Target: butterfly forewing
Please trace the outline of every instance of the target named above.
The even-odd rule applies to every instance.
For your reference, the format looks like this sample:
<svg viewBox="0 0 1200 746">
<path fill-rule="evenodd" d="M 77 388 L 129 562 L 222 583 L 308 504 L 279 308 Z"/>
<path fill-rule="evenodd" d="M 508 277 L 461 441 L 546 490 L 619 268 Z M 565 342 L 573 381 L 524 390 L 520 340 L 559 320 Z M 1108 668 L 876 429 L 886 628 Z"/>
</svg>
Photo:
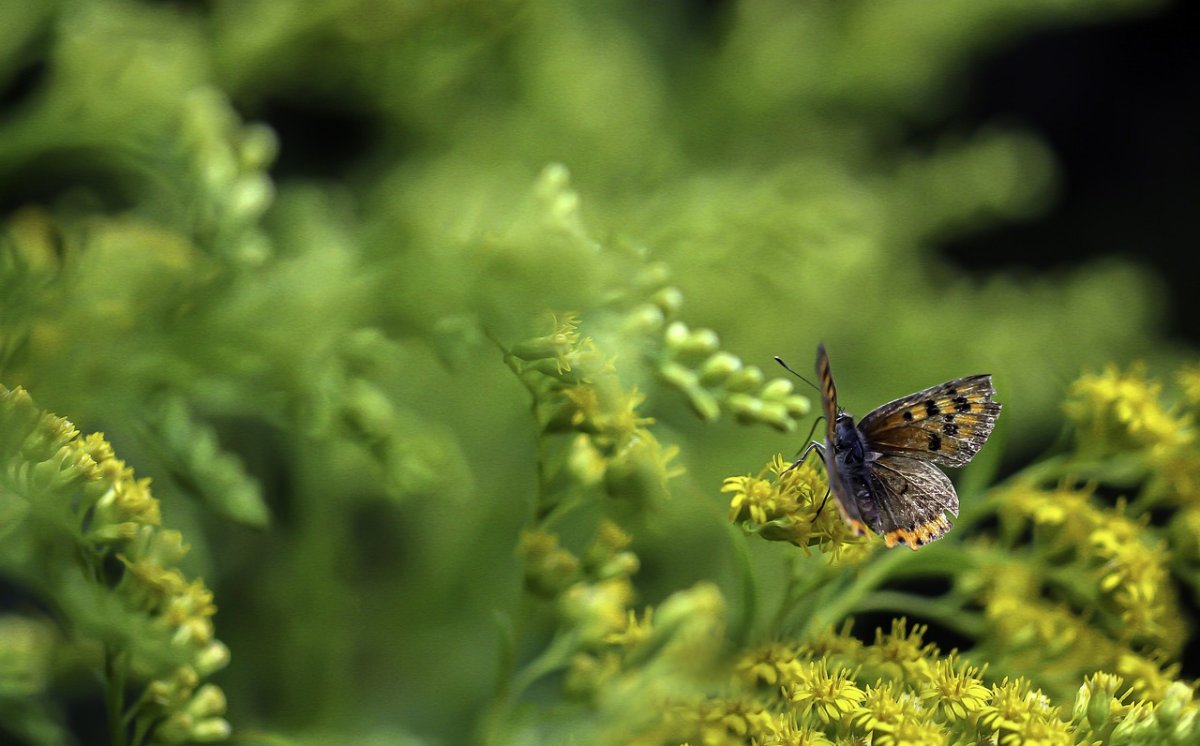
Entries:
<svg viewBox="0 0 1200 746">
<path fill-rule="evenodd" d="M 990 375 L 982 374 L 955 379 L 880 406 L 865 416 L 858 425 L 866 440 L 880 453 L 923 458 L 943 466 L 957 467 L 966 464 L 977 453 L 993 430 L 1001 405 L 992 400 L 995 393 Z"/>
<path fill-rule="evenodd" d="M 816 370 L 821 389 L 823 412 L 826 422 L 826 443 L 832 443 L 834 436 L 834 428 L 837 412 L 837 400 L 836 387 L 832 377 L 829 360 L 823 344 L 819 344 L 818 351 Z"/>
</svg>

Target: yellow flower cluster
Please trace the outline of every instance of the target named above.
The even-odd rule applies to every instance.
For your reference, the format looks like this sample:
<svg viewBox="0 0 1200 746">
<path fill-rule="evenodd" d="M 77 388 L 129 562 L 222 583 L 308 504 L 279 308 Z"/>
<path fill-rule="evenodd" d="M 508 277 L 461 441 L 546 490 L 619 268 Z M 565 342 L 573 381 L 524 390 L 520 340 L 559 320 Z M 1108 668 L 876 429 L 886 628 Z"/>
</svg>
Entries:
<svg viewBox="0 0 1200 746">
<path fill-rule="evenodd" d="M 878 630 L 873 644 L 865 644 L 850 636 L 848 626 L 838 633 L 826 632 L 807 644 L 776 642 L 743 652 L 735 664 L 735 683 L 729 696 L 712 698 L 676 708 L 670 721 L 679 729 L 675 740 L 706 744 L 870 744 L 948 746 L 952 744 L 983 743 L 1071 744 L 1072 726 L 1046 698 L 1023 681 L 985 684 L 980 669 L 962 661 L 954 651 L 944 657 L 935 645 L 924 642 L 924 626 L 908 627 L 903 620 L 895 621 L 889 633 Z"/>
<path fill-rule="evenodd" d="M 580 319 L 570 313 L 561 320 L 555 319 L 552 333 L 513 345 L 505 359 L 532 394 L 543 440 L 542 493 L 539 497 L 539 516 L 555 508 L 572 484 L 603 488 L 607 494 L 629 500 L 647 500 L 665 493 L 667 481 L 682 471 L 671 463 L 679 449 L 660 445 L 648 427 L 654 420 L 637 413 L 645 397 L 634 387 L 625 388 L 619 380 L 611 360 L 600 353 L 593 340 L 578 333 Z"/>
<path fill-rule="evenodd" d="M 803 549 L 807 555 L 814 546 L 829 557 L 831 562 L 853 564 L 864 560 L 879 542 L 872 537 L 856 536 L 840 517 L 828 494 L 828 482 L 811 460 L 789 471 L 781 456 L 777 455 L 758 475 L 730 477 L 725 480 L 722 491 L 731 494 L 729 518 L 750 532 L 772 541 L 786 541 Z"/>
<path fill-rule="evenodd" d="M 1179 605 L 1170 577 L 1167 543 L 1148 528 L 1148 518 L 1133 519 L 1127 515 L 1128 507 L 1122 500 L 1113 508 L 1101 506 L 1094 497 L 1095 485 L 1076 486 L 1066 481 L 1048 490 L 1020 480 L 992 493 L 1000 507 L 1007 537 L 1019 537 L 1026 526 L 1032 527 L 1032 543 L 1044 556 L 1053 557 L 1057 571 L 1047 576 L 1043 585 L 1020 589 L 1014 597 L 1033 592 L 1033 599 L 1050 594 L 1079 603 L 1086 597 L 1090 606 L 1111 617 L 1101 621 L 1119 642 L 1147 645 L 1170 655 L 1178 654 L 1183 638 Z M 1018 575 L 1009 571 L 1005 576 L 1011 579 Z M 998 581 L 999 573 L 990 574 Z"/>
<path fill-rule="evenodd" d="M 1039 573 L 1017 560 L 1009 559 L 987 564 L 980 569 L 979 576 L 988 579 L 979 590 L 988 631 L 975 653 L 1003 670 L 1035 671 L 1040 682 L 1057 697 L 1066 697 L 1081 678 L 1099 669 L 1112 670 L 1125 676 L 1134 694 L 1151 702 L 1159 702 L 1178 671 L 1176 666 L 1165 667 L 1157 660 L 1165 657 L 1161 653 L 1152 658 L 1136 652 L 1120 638 L 1127 632 L 1115 621 L 1111 633 L 1106 633 L 1092 620 L 1083 618 L 1065 602 L 1052 603 L 1043 599 Z M 1076 588 L 1094 588 L 1093 584 L 1081 583 Z M 1063 577 L 1073 577 L 1069 570 Z"/>
<path fill-rule="evenodd" d="M 94 629 L 103 637 L 110 659 L 108 686 L 122 688 L 125 674 L 148 675 L 149 682 L 142 697 L 123 713 L 114 713 L 148 733 L 153 725 L 156 741 L 167 743 L 222 740 L 231 732 L 224 718 L 225 700 L 219 688 L 199 682 L 228 663 L 228 649 L 214 637 L 212 595 L 200 579 L 188 580 L 176 566 L 187 550 L 180 532 L 161 528 L 160 503 L 151 495 L 148 479 L 137 479 L 99 433 L 82 437 L 68 420 L 39 411 L 24 390 L 0 388 L 0 459 L 5 460 L 8 488 L 28 501 L 30 513 L 57 527 L 71 541 L 87 581 L 94 584 L 92 591 L 80 591 L 77 581 L 61 589 L 60 604 L 80 629 Z M 123 634 L 114 635 L 98 620 L 88 621 L 100 593 L 114 593 L 126 621 Z M 114 579 L 108 558 L 116 559 L 124 570 Z"/>
<path fill-rule="evenodd" d="M 1078 427 L 1080 454 L 1087 456 L 1108 456 L 1117 464 L 1125 464 L 1125 471 L 1144 478 L 1145 482 L 1139 501 L 1145 506 L 1162 504 L 1200 510 L 1200 449 L 1194 424 L 1200 411 L 1200 365 L 1183 367 L 1175 377 L 1181 394 L 1173 405 L 1163 404 L 1163 384 L 1147 377 L 1143 366 L 1136 366 L 1126 374 L 1109 365 L 1101 374 L 1082 377 L 1072 388 L 1065 410 Z"/>
<path fill-rule="evenodd" d="M 1145 366 L 1137 365 L 1124 374 L 1115 365 L 1109 364 L 1101 373 L 1081 376 L 1070 388 L 1064 410 L 1068 417 L 1077 425 L 1082 450 L 1099 453 L 1120 452 L 1138 448 L 1170 448 L 1190 440 L 1191 417 L 1166 407 L 1161 404 L 1162 384 L 1147 377 Z"/>
</svg>

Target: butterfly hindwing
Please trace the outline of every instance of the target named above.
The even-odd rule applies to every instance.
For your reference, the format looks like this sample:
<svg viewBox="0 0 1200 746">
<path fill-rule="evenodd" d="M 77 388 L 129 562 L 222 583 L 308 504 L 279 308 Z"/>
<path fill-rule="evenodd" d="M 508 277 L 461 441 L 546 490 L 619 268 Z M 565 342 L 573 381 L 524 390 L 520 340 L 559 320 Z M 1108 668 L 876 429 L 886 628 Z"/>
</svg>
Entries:
<svg viewBox="0 0 1200 746">
<path fill-rule="evenodd" d="M 942 471 L 927 461 L 900 455 L 880 455 L 872 464 L 870 478 L 877 518 L 876 525 L 870 528 L 883 537 L 888 548 L 902 542 L 913 549 L 938 539 L 950 529 L 951 525 L 945 514 L 957 515 L 959 506 L 958 497 L 950 480 Z"/>
<path fill-rule="evenodd" d="M 1001 405 L 993 400 L 995 392 L 990 375 L 982 374 L 955 379 L 880 406 L 865 416 L 859 423 L 859 428 L 872 447 L 882 453 L 927 459 L 941 466 L 959 467 L 970 461 L 983 445 L 993 430 Z"/>
</svg>

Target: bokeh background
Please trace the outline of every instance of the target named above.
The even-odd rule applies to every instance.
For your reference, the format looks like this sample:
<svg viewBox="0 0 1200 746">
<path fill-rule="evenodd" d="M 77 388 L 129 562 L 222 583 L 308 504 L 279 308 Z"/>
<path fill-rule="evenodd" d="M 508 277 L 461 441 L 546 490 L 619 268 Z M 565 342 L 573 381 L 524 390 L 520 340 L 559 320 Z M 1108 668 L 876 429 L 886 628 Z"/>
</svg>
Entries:
<svg viewBox="0 0 1200 746">
<path fill-rule="evenodd" d="M 1055 447 L 1064 387 L 1081 372 L 1142 359 L 1163 372 L 1196 354 L 1196 90 L 1195 10 L 1141 0 L 794 2 L 787 0 L 628 2 L 293 0 L 138 2 L 123 0 L 0 2 L 0 382 L 27 387 L 40 405 L 107 436 L 139 474 L 153 477 L 167 525 L 181 528 L 192 546 L 187 566 L 215 591 L 217 631 L 234 660 L 219 676 L 235 729 L 315 743 L 463 743 L 496 693 L 501 657 L 497 619 L 531 615 L 515 546 L 533 511 L 538 445 L 528 397 L 500 350 L 551 331 L 554 314 L 576 313 L 625 382 L 639 386 L 658 441 L 679 447 L 670 493 L 630 527 L 642 564 L 637 589 L 647 604 L 702 579 L 734 586 L 722 478 L 757 471 L 773 453 L 794 454 L 810 420 L 782 433 L 727 411 L 707 422 L 662 374 L 663 344 L 627 331 L 652 295 L 668 320 L 715 332 L 721 349 L 770 376 L 777 353 L 807 374 L 818 340 L 828 345 L 845 407 L 859 416 L 880 403 L 960 374 L 992 372 L 1006 412 L 987 451 L 991 474 L 1009 473 Z M 50 684 L 68 731 L 84 744 L 103 731 L 100 692 L 79 669 L 64 665 Z M 0 598 L 10 610 L 35 607 L 39 589 L 6 579 Z M 518 643 L 518 659 L 544 644 L 550 622 L 531 622 Z M 763 567 L 778 562 L 779 546 L 753 548 Z"/>
</svg>

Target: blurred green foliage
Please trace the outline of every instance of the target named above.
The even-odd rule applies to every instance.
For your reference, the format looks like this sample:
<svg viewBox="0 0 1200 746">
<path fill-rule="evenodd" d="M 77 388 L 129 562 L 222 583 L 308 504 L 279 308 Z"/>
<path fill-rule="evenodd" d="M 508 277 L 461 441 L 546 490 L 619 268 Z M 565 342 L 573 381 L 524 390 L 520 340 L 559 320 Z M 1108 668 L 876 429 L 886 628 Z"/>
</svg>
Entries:
<svg viewBox="0 0 1200 746">
<path fill-rule="evenodd" d="M 233 660 L 215 679 L 228 695 L 228 719 L 244 742 L 456 743 L 472 737 L 536 743 L 539 708 L 571 711 L 552 682 L 537 678 L 515 696 L 510 677 L 542 659 L 561 619 L 523 588 L 522 530 L 546 531 L 581 552 L 604 514 L 628 531 L 641 568 L 635 577 L 637 604 L 726 606 L 735 635 L 751 613 L 740 598 L 748 571 L 768 596 L 787 582 L 777 545 L 759 546 L 727 530 L 722 479 L 757 470 L 772 452 L 796 450 L 807 427 L 805 392 L 764 373 L 778 353 L 803 370 L 818 339 L 836 356 L 844 406 L 852 413 L 960 374 L 992 372 L 1006 411 L 990 450 L 995 461 L 1007 443 L 1044 443 L 1058 429 L 1065 383 L 1107 361 L 1143 357 L 1158 366 L 1180 358 L 1155 329 L 1162 312 L 1158 279 L 1134 265 L 1104 261 L 1037 276 L 1013 271 L 973 278 L 937 257 L 938 242 L 1044 211 L 1059 187 L 1053 158 L 1033 133 L 994 125 L 917 146 L 904 141 L 909 124 L 936 124 L 955 100 L 971 62 L 1041 28 L 1148 11 L 1154 3 L 1128 0 L 655 3 L 436 0 L 242 0 L 156 3 L 127 0 L 0 1 L 0 195 L 0 382 L 29 389 L 41 406 L 105 435 L 140 475 L 153 476 L 166 525 L 180 529 L 193 548 L 182 563 L 215 591 L 217 632 Z M 26 677 L 31 686 L 77 708 L 100 696 L 67 664 Z M 305 118 L 357 125 L 289 140 L 289 128 Z M 22 631 L 71 657 L 71 629 Z M 35 578 L 7 572 L 23 598 L 50 594 Z M 991 472 L 982 463 L 963 511 Z"/>
</svg>

